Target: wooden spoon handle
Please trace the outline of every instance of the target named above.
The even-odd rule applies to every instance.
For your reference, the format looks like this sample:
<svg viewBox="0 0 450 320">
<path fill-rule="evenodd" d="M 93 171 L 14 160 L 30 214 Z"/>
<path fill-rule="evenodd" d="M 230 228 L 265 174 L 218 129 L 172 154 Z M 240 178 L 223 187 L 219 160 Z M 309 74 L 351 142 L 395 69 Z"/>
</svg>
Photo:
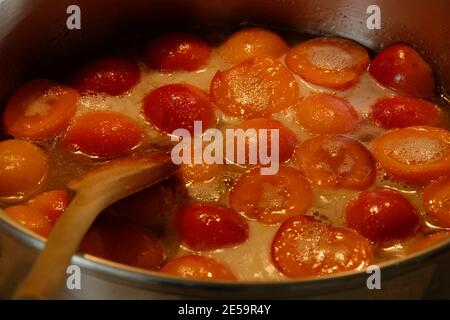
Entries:
<svg viewBox="0 0 450 320">
<path fill-rule="evenodd" d="M 13 299 L 51 299 L 58 290 L 66 272 L 66 267 L 70 262 L 72 255 L 76 252 L 83 237 L 100 212 L 109 205 L 133 193 L 141 190 L 165 179 L 175 172 L 177 168 L 167 155 L 157 155 L 153 154 L 146 157 L 124 159 L 113 161 L 90 172 L 70 182 L 68 186 L 76 195 L 51 232 L 44 249 L 38 257 L 31 271 L 15 292 Z"/>
<path fill-rule="evenodd" d="M 13 297 L 15 299 L 50 299 L 57 292 L 66 273 L 66 269 L 71 260 L 72 255 L 76 252 L 83 237 L 97 216 L 107 205 L 103 198 L 93 200 L 86 197 L 81 193 L 76 195 L 59 220 L 53 229 L 47 241 L 46 246 L 36 260 L 32 270 L 18 288 Z"/>
</svg>

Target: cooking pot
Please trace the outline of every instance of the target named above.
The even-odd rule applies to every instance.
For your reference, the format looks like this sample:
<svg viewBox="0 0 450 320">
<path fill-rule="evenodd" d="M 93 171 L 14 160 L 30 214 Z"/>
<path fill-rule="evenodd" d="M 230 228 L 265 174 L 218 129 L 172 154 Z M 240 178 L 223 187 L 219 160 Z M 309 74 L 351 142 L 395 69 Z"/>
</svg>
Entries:
<svg viewBox="0 0 450 320">
<path fill-rule="evenodd" d="M 132 40 L 136 34 L 148 35 L 170 29 L 190 28 L 231 30 L 245 24 L 261 25 L 303 33 L 335 35 L 351 38 L 376 51 L 398 41 L 407 43 L 419 50 L 433 67 L 440 84 L 440 93 L 445 100 L 450 84 L 450 36 L 450 0 L 403 0 L 399 1 L 379 0 L 143 0 L 57 0 L 0 0 L 0 102 L 4 100 L 19 83 L 37 75 L 46 75 L 58 70 L 60 65 L 71 65 L 110 45 L 129 44 L 122 39 Z M 118 298 L 122 299 L 161 298 L 434 298 L 450 298 L 450 241 L 420 254 L 381 264 L 381 290 L 368 290 L 366 282 L 370 274 L 363 272 L 311 279 L 264 283 L 251 283 L 247 282 L 229 283 L 182 280 L 164 276 L 80 254 L 74 256 L 72 263 L 81 267 L 81 289 L 68 290 L 64 285 L 56 298 Z M 33 260 L 44 245 L 42 238 L 35 236 L 10 219 L 0 209 L 0 298 L 8 298 L 29 269 Z M 66 26 L 67 6 L 77 4 L 81 10 L 81 29 L 69 30 Z M 381 29 L 369 29 L 365 24 L 371 13 L 367 12 L 368 5 L 377 5 L 381 10 Z"/>
</svg>

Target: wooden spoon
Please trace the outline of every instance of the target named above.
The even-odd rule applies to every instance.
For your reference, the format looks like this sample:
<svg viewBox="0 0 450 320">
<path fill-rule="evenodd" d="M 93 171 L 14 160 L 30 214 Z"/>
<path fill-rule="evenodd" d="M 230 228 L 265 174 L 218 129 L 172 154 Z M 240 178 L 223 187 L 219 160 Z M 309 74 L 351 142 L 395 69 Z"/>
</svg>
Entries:
<svg viewBox="0 0 450 320">
<path fill-rule="evenodd" d="M 167 178 L 175 172 L 177 168 L 168 156 L 157 154 L 136 158 L 129 158 L 112 161 L 70 182 L 67 187 L 75 192 L 75 196 L 52 230 L 47 241 L 45 248 L 39 255 L 28 275 L 18 288 L 12 298 L 17 299 L 51 299 L 59 288 L 62 281 L 65 276 L 66 269 L 71 260 L 72 255 L 76 252 L 83 237 L 99 213 L 113 203 L 134 193 L 159 182 Z"/>
</svg>

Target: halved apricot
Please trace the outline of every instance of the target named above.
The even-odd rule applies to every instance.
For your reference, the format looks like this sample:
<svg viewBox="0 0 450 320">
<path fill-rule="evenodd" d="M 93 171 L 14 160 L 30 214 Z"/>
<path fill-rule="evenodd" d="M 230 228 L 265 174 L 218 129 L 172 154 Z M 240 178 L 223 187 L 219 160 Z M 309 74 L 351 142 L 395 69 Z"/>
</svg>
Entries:
<svg viewBox="0 0 450 320">
<path fill-rule="evenodd" d="M 27 196 L 41 187 L 45 179 L 48 166 L 48 161 L 46 156 L 42 149 L 31 143 L 26 141 L 16 140 L 5 140 L 0 143 L 0 197 L 23 197 Z"/>
<path fill-rule="evenodd" d="M 387 129 L 424 125 L 431 126 L 438 126 L 443 124 L 446 119 L 445 113 L 437 106 L 425 100 L 406 97 L 393 97 L 380 99 L 372 106 L 372 112 L 370 117 L 377 125 Z"/>
<path fill-rule="evenodd" d="M 186 33 L 170 33 L 154 39 L 150 42 L 147 48 L 144 59 L 147 65 L 151 68 L 165 72 L 185 70 L 186 71 L 195 71 L 207 64 L 211 54 L 211 48 L 203 39 L 195 35 Z"/>
<path fill-rule="evenodd" d="M 38 195 L 27 202 L 27 205 L 36 209 L 45 215 L 51 224 L 54 225 L 60 216 L 64 211 L 68 205 L 69 201 L 69 196 L 66 190 L 52 190 Z"/>
<path fill-rule="evenodd" d="M 178 171 L 178 175 L 182 180 L 186 184 L 192 184 L 209 181 L 215 178 L 220 172 L 223 166 L 219 164 L 182 164 Z"/>
<path fill-rule="evenodd" d="M 177 217 L 178 226 L 181 238 L 188 246 L 195 250 L 213 250 L 240 244 L 244 242 L 248 239 L 248 225 L 242 217 L 232 210 L 221 206 L 210 204 L 191 204 L 183 208 Z"/>
<path fill-rule="evenodd" d="M 357 128 L 359 123 L 359 117 L 352 105 L 344 99 L 330 94 L 313 94 L 301 100 L 296 107 L 296 117 L 299 124 L 312 133 L 325 134 L 339 134 L 351 132 Z"/>
<path fill-rule="evenodd" d="M 15 137 L 38 139 L 45 139 L 53 137 L 62 131 L 67 125 L 76 112 L 79 95 L 75 89 L 44 79 L 38 79 L 27 83 L 18 89 L 9 100 L 4 111 L 2 119 L 3 125 L 6 131 L 11 135 Z"/>
<path fill-rule="evenodd" d="M 369 63 L 369 56 L 366 50 L 361 46 L 355 42 L 345 39 L 333 37 L 320 37 L 299 44 L 291 49 L 286 56 L 286 64 L 291 70 L 309 82 L 325 87 L 335 89 L 346 89 L 355 84 L 358 80 L 360 75 L 366 70 Z"/>
<path fill-rule="evenodd" d="M 287 68 L 273 58 L 266 56 L 256 56 L 246 60 L 239 64 L 227 70 L 217 72 L 211 83 L 210 92 L 213 102 L 226 114 L 243 118 L 267 117 L 274 113 L 280 112 L 293 105 L 298 101 L 299 91 L 298 85 L 294 77 Z"/>
<path fill-rule="evenodd" d="M 263 28 L 252 27 L 241 30 L 234 33 L 221 45 L 220 50 L 223 59 L 227 62 L 233 64 L 237 64 L 249 58 L 259 55 L 265 55 L 270 56 L 273 58 L 279 58 L 289 50 L 288 44 L 277 34 L 267 29 Z"/>
<path fill-rule="evenodd" d="M 423 196 L 423 202 L 425 207 L 427 211 L 427 215 L 440 225 L 440 226 L 450 228 L 450 177 L 442 177 L 444 178 L 435 181 L 430 184 L 425 188 Z"/>
<path fill-rule="evenodd" d="M 223 164 L 215 163 L 206 163 L 205 159 L 201 159 L 200 163 L 196 163 L 195 154 L 203 154 L 207 147 L 206 144 L 201 143 L 198 147 L 193 140 L 192 138 L 190 148 L 190 159 L 184 157 L 184 150 L 180 150 L 178 156 L 182 157 L 183 162 L 180 167 L 176 175 L 180 180 L 182 182 L 187 185 L 210 181 L 219 175 L 224 166 Z M 215 160 L 213 159 L 207 159 L 210 160 Z M 211 152 L 214 154 L 216 152 Z"/>
<path fill-rule="evenodd" d="M 411 96 L 415 97 L 428 98 L 434 96 L 435 92 L 435 82 L 432 69 L 425 60 L 421 57 L 419 53 L 411 47 L 404 44 L 395 44 L 386 48 L 377 55 L 370 65 L 369 71 L 374 78 L 380 83 L 385 86 Z"/>
<path fill-rule="evenodd" d="M 80 152 L 93 157 L 110 157 L 119 155 L 127 152 L 133 149 L 141 142 L 143 135 L 137 123 L 132 119 L 119 113 L 110 111 L 93 111 L 83 115 L 76 119 L 69 129 L 64 139 L 64 144 L 70 149 L 75 152 Z"/>
<path fill-rule="evenodd" d="M 283 163 L 291 158 L 298 141 L 294 133 L 277 120 L 268 118 L 256 118 L 252 119 L 246 120 L 235 126 L 234 129 L 241 129 L 245 132 L 254 128 L 256 135 L 245 135 L 245 141 L 240 141 L 236 134 L 234 144 L 235 147 L 234 158 L 230 159 L 227 158 L 230 162 L 237 163 L 241 142 L 243 147 L 240 151 L 245 151 L 245 159 L 245 164 L 250 164 L 250 151 L 252 147 L 258 154 L 263 147 L 267 152 L 263 152 L 268 156 L 275 156 L 271 154 L 277 150 L 278 150 L 278 159 L 279 163 Z M 278 140 L 273 142 L 275 147 L 275 148 L 272 152 L 272 136 L 275 132 L 277 129 Z M 259 164 L 261 165 L 259 157 L 255 155 L 255 164 Z M 265 130 L 266 136 L 264 139 L 261 130 Z M 238 163 L 240 165 L 244 163 Z"/>
<path fill-rule="evenodd" d="M 47 237 L 51 230 L 52 226 L 46 217 L 45 214 L 32 207 L 23 205 L 16 205 L 18 206 L 7 207 L 4 211 L 15 220 L 21 224 L 26 228 L 42 236 Z"/>
<path fill-rule="evenodd" d="M 19 205 L 6 208 L 5 212 L 27 228 L 45 237 L 47 237 L 50 232 L 52 227 L 67 206 L 68 202 L 68 195 L 66 191 L 62 190 L 55 190 L 53 191 L 45 192 L 33 198 L 23 205 Z M 44 221 L 45 218 L 47 222 Z"/>
<path fill-rule="evenodd" d="M 398 192 L 386 189 L 379 189 L 375 190 L 371 190 L 360 193 L 357 198 L 350 202 L 346 209 L 345 217 L 347 225 L 369 239 L 377 242 L 401 239 L 414 235 L 418 228 L 421 220 L 417 211 L 407 199 Z"/>
<path fill-rule="evenodd" d="M 286 166 L 280 166 L 278 173 L 271 175 L 261 175 L 259 166 L 243 174 L 232 188 L 229 196 L 230 206 L 237 212 L 242 214 L 251 219 L 255 219 L 266 224 L 273 224 L 281 222 L 294 215 L 305 213 L 310 207 L 312 200 L 312 191 L 309 181 L 304 177 L 300 171 L 294 168 Z"/>
<path fill-rule="evenodd" d="M 140 71 L 138 66 L 132 61 L 121 58 L 107 57 L 109 58 L 102 58 L 91 62 L 81 69 L 73 78 L 73 85 L 80 91 L 84 93 L 103 94 L 118 96 L 122 95 L 131 90 L 140 80 Z"/>
<path fill-rule="evenodd" d="M 322 187 L 329 188 L 365 189 L 372 184 L 375 178 L 376 174 L 375 162 L 371 154 L 362 144 L 355 140 L 342 136 L 320 136 L 308 140 L 299 145 L 295 152 L 294 157 L 296 163 L 302 172 L 315 184 Z"/>
<path fill-rule="evenodd" d="M 374 140 L 372 147 L 373 154 L 384 169 L 395 178 L 404 181 L 414 183 L 425 183 L 445 175 L 450 175 L 450 132 L 444 129 L 426 126 L 416 126 L 390 131 Z"/>
<path fill-rule="evenodd" d="M 329 275 L 340 272 L 351 271 L 358 271 L 362 270 L 371 264 L 372 258 L 371 246 L 369 242 L 355 231 L 335 226 L 316 220 L 310 216 L 300 215 L 296 215 L 285 221 L 280 227 L 273 240 L 271 250 L 272 259 L 275 265 L 282 273 L 291 278 L 296 278 Z"/>
<path fill-rule="evenodd" d="M 210 99 L 206 93 L 200 89 L 194 86 L 186 84 L 170 84 L 158 88 L 152 91 L 146 96 L 143 106 L 143 111 L 145 118 L 162 131 L 166 133 L 172 134 L 175 129 L 187 129 L 191 134 L 194 133 L 194 121 L 201 121 L 203 130 L 205 130 L 214 124 L 215 118 L 213 106 Z"/>
<path fill-rule="evenodd" d="M 163 266 L 159 271 L 164 273 L 177 276 L 183 278 L 203 279 L 226 280 L 235 280 L 237 279 L 229 267 L 215 259 L 196 255 L 188 255 L 173 259 Z"/>
</svg>

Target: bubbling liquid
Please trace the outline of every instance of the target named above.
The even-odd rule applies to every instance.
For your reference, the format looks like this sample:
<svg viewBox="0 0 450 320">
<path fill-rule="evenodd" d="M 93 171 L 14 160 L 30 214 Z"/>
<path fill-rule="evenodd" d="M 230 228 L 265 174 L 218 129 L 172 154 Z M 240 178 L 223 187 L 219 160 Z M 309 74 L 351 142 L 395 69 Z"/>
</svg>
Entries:
<svg viewBox="0 0 450 320">
<path fill-rule="evenodd" d="M 153 150 L 169 150 L 172 144 L 168 135 L 162 133 L 146 121 L 142 113 L 142 103 L 147 94 L 155 89 L 168 84 L 183 83 L 193 85 L 208 92 L 212 80 L 217 71 L 229 69 L 231 65 L 223 61 L 217 48 L 213 50 L 209 63 L 201 70 L 194 72 L 180 72 L 164 73 L 150 69 L 143 63 L 139 63 L 141 74 L 141 80 L 128 94 L 119 97 L 98 95 L 83 95 L 78 103 L 76 118 L 93 110 L 111 110 L 128 116 L 138 123 L 144 134 L 144 138 L 138 149 Z M 182 245 L 176 250 L 174 257 L 193 253 L 216 258 L 229 266 L 239 279 L 251 281 L 280 281 L 287 278 L 273 265 L 270 254 L 271 242 L 280 225 L 268 225 L 247 219 L 249 226 L 249 240 L 238 246 L 216 250 L 196 252 Z M 301 97 L 306 97 L 314 93 L 330 93 L 346 99 L 355 109 L 362 120 L 362 124 L 357 130 L 344 135 L 357 140 L 369 148 L 372 140 L 386 131 L 366 121 L 372 106 L 378 99 L 392 97 L 397 94 L 391 90 L 381 86 L 365 71 L 356 85 L 346 90 L 337 91 L 314 85 L 294 74 Z M 47 142 L 35 142 L 46 150 L 50 156 L 50 168 L 47 190 L 65 188 L 70 180 L 103 163 L 102 160 L 90 158 L 82 154 L 68 154 L 58 144 L 63 137 L 61 136 Z M 234 183 L 247 168 L 229 164 L 224 166 L 221 172 L 211 181 L 188 184 L 185 186 L 187 194 L 185 202 L 206 202 L 229 206 L 229 190 Z M 313 203 L 307 214 L 338 226 L 345 226 L 343 214 L 348 203 L 357 195 L 359 191 L 344 189 L 328 189 L 313 187 Z M 443 152 L 441 144 L 433 139 L 420 138 L 406 141 L 402 147 L 393 151 L 393 157 L 400 160 L 405 159 L 416 162 L 423 162 L 439 157 Z M 424 210 L 421 199 L 423 192 L 421 188 L 400 183 L 392 179 L 380 169 L 373 187 L 393 189 L 401 193 L 424 215 Z M 335 48 L 320 47 L 309 53 L 314 64 L 324 67 L 340 65 L 345 68 L 351 64 L 351 57 Z M 295 110 L 289 108 L 283 111 L 273 114 L 272 118 L 277 119 L 294 133 L 300 143 L 315 136 L 297 124 Z M 406 255 L 405 244 L 397 244 L 390 247 L 375 249 L 375 263 Z M 239 125 L 243 120 L 237 117 L 229 116 L 216 109 L 217 128 L 223 130 Z M 280 200 L 269 194 L 265 197 L 266 205 L 276 207 Z M 261 101 L 253 101 L 254 105 L 267 105 L 266 96 L 260 95 Z M 352 162 L 350 161 L 340 168 L 342 173 L 351 170 Z M 27 112 L 46 112 L 41 108 L 33 105 Z M 268 88 L 257 88 L 249 82 L 248 90 L 266 91 Z M 246 94 L 244 86 L 242 96 L 238 100 L 251 96 L 259 96 L 254 93 Z M 292 37 L 291 42 L 296 43 L 303 41 L 302 37 Z M 303 242 L 302 245 L 315 247 L 314 243 Z M 329 248 L 336 255 L 340 254 L 334 248 Z M 284 56 L 278 60 L 285 66 Z M 292 165 L 291 161 L 286 165 Z"/>
</svg>

